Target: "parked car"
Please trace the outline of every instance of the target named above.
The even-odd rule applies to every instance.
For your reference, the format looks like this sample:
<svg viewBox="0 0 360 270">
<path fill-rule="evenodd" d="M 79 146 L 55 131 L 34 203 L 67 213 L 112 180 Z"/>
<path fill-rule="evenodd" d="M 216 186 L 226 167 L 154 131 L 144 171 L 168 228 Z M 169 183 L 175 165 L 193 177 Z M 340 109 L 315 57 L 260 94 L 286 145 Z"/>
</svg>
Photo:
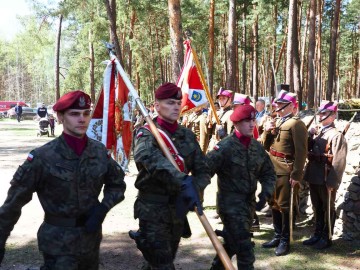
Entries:
<svg viewBox="0 0 360 270">
<path fill-rule="evenodd" d="M 22 110 L 22 120 L 33 120 L 36 115 L 37 117 L 37 110 L 29 107 L 23 107 Z M 12 108 L 7 111 L 7 116 L 10 118 L 15 119 L 16 117 L 15 109 L 13 108 Z"/>
</svg>

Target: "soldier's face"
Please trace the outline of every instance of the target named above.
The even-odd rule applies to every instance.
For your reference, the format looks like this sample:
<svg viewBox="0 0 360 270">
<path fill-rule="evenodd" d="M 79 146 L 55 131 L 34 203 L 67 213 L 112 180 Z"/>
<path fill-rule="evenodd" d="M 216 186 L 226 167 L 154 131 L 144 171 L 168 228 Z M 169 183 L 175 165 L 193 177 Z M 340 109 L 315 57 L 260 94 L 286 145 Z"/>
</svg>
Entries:
<svg viewBox="0 0 360 270">
<path fill-rule="evenodd" d="M 252 137 L 253 135 L 253 131 L 256 124 L 256 120 L 254 119 L 245 119 L 238 122 L 234 123 L 235 128 L 243 135 L 248 137 Z"/>
<path fill-rule="evenodd" d="M 85 136 L 91 117 L 91 109 L 85 110 L 69 109 L 62 113 L 58 113 L 58 116 L 59 120 L 63 125 L 63 131 L 67 134 L 75 137 L 82 138 Z"/>
<path fill-rule="evenodd" d="M 157 100 L 155 103 L 155 109 L 156 109 L 158 113 L 158 117 L 169 123 L 174 123 L 178 120 L 180 113 L 181 104 L 181 100 L 171 99 L 165 99 L 161 100 Z"/>
<path fill-rule="evenodd" d="M 226 96 L 220 95 L 218 98 L 218 100 L 220 104 L 220 106 L 224 108 L 225 107 L 229 106 L 231 104 L 231 100 L 230 98 Z"/>
<path fill-rule="evenodd" d="M 321 125 L 324 126 L 330 125 L 335 120 L 336 116 L 335 114 L 327 111 L 325 112 L 323 112 L 319 113 L 319 122 L 321 122 Z"/>
</svg>

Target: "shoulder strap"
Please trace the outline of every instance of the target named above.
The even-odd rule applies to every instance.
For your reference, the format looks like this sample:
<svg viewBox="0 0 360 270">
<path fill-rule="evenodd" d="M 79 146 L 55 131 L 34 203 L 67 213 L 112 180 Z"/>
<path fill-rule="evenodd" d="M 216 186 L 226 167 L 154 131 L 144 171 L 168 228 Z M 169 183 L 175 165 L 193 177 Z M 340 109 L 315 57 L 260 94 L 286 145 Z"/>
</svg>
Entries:
<svg viewBox="0 0 360 270">
<path fill-rule="evenodd" d="M 184 160 L 180 155 L 178 151 L 173 143 L 167 134 L 162 130 L 158 128 L 157 128 L 161 136 L 170 152 L 178 166 L 181 172 L 185 172 L 185 164 Z M 152 133 L 150 128 L 148 124 L 145 124 L 143 127 Z"/>
</svg>

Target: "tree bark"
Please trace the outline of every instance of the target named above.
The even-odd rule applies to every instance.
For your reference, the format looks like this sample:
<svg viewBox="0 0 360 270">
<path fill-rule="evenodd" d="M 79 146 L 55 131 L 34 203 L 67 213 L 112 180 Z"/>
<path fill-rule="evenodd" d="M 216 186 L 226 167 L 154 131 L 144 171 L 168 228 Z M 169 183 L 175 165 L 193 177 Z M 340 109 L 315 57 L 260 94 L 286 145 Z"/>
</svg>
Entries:
<svg viewBox="0 0 360 270">
<path fill-rule="evenodd" d="M 235 56 L 236 48 L 236 37 L 235 33 L 236 29 L 236 0 L 229 0 L 229 13 L 228 24 L 227 51 L 227 70 L 226 89 L 230 89 L 235 91 L 235 87 L 236 81 L 235 83 L 236 71 L 236 61 Z"/>
<path fill-rule="evenodd" d="M 90 70 L 89 74 L 90 78 L 90 93 L 92 101 L 95 102 L 96 99 L 95 94 L 95 83 L 94 66 L 95 58 L 94 53 L 93 38 L 92 34 L 92 30 L 90 28 L 89 33 L 89 56 L 90 64 L 89 68 Z"/>
<path fill-rule="evenodd" d="M 209 25 L 209 33 L 208 31 L 209 39 L 209 52 L 208 71 L 208 75 L 209 85 L 210 95 L 213 96 L 213 83 L 214 77 L 213 79 L 214 71 L 214 59 L 215 51 L 214 53 L 215 44 L 214 39 L 215 19 L 215 0 L 210 0 L 210 4 Z"/>
<path fill-rule="evenodd" d="M 247 56 L 246 52 L 247 36 L 246 30 L 247 32 L 246 23 L 246 18 L 247 6 L 245 2 L 243 5 L 243 11 L 242 20 L 243 18 L 242 25 L 242 84 L 241 93 L 245 94 L 246 93 L 247 79 L 247 71 L 246 66 Z"/>
<path fill-rule="evenodd" d="M 172 81 L 177 82 L 179 76 L 181 71 L 181 67 L 183 66 L 184 57 L 183 46 L 182 27 L 181 18 L 181 13 L 180 0 L 168 0 L 169 18 L 170 29 L 171 47 L 172 69 Z"/>
<path fill-rule="evenodd" d="M 104 3 L 106 7 L 108 18 L 110 23 L 110 27 L 111 31 L 110 36 L 111 43 L 115 46 L 115 49 L 116 55 L 121 65 L 124 67 L 124 63 L 122 57 L 122 56 L 119 39 L 116 32 L 117 27 L 116 24 L 116 0 L 103 0 Z"/>
<path fill-rule="evenodd" d="M 62 24 L 63 16 L 61 13 L 59 16 L 59 21 L 57 35 L 56 41 L 55 56 L 55 92 L 56 102 L 60 97 L 60 87 L 59 76 L 60 72 L 59 67 L 60 49 L 61 34 L 62 28 Z"/>
<path fill-rule="evenodd" d="M 286 67 L 285 74 L 286 79 L 285 83 L 290 85 L 291 92 L 295 91 L 294 90 L 293 81 L 293 56 L 294 54 L 293 49 L 294 35 L 298 35 L 297 34 L 296 24 L 297 18 L 296 14 L 297 0 L 290 0 L 289 5 L 288 19 L 288 23 L 287 48 L 287 52 Z"/>
<path fill-rule="evenodd" d="M 252 50 L 253 54 L 252 69 L 252 88 L 253 90 L 252 95 L 254 98 L 256 102 L 258 98 L 258 18 L 256 15 L 255 21 L 252 27 Z"/>
<path fill-rule="evenodd" d="M 310 13 L 309 17 L 310 23 L 309 30 L 309 34 L 308 57 L 308 97 L 307 101 L 308 103 L 308 108 L 312 108 L 314 107 L 315 97 L 315 90 L 316 92 L 315 85 L 315 60 L 316 38 L 316 18 L 317 6 L 316 1 L 318 0 L 311 0 L 310 5 Z"/>
<path fill-rule="evenodd" d="M 331 31 L 331 40 L 329 52 L 329 57 L 328 78 L 328 86 L 326 94 L 326 99 L 330 101 L 333 93 L 336 67 L 337 49 L 336 51 L 338 32 L 338 28 L 340 9 L 341 4 L 341 0 L 336 0 L 335 5 L 334 16 Z"/>
<path fill-rule="evenodd" d="M 134 8 L 133 7 L 132 11 L 130 23 L 130 30 L 129 37 L 129 41 L 133 39 L 134 33 L 134 29 L 136 18 L 136 12 Z M 131 81 L 132 75 L 132 49 L 130 46 L 128 56 L 128 73 Z"/>
</svg>

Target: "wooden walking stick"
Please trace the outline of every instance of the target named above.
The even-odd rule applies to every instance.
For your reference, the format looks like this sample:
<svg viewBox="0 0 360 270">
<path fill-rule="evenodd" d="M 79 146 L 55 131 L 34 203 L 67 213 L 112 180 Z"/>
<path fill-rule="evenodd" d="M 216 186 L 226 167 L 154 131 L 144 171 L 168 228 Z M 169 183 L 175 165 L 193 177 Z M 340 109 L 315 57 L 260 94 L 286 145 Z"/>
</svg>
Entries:
<svg viewBox="0 0 360 270">
<path fill-rule="evenodd" d="M 294 197 L 294 188 L 295 187 L 291 186 L 290 198 L 290 202 L 289 217 L 290 234 L 290 242 L 293 242 L 293 213 Z"/>
<path fill-rule="evenodd" d="M 135 89 L 130 81 L 118 60 L 114 54 L 112 50 L 111 44 L 107 44 L 111 60 L 114 60 L 116 65 L 117 70 L 120 74 L 131 94 L 134 98 L 141 112 L 150 128 L 151 131 L 158 143 L 160 148 L 167 159 L 179 170 L 180 170 L 178 166 L 170 152 L 165 143 L 161 137 L 157 128 L 153 122 L 147 110 L 143 104 Z M 197 208 L 194 209 L 212 243 L 215 249 L 225 268 L 229 270 L 235 270 L 229 257 L 225 250 L 208 221 L 205 214 L 199 215 Z"/>
</svg>

